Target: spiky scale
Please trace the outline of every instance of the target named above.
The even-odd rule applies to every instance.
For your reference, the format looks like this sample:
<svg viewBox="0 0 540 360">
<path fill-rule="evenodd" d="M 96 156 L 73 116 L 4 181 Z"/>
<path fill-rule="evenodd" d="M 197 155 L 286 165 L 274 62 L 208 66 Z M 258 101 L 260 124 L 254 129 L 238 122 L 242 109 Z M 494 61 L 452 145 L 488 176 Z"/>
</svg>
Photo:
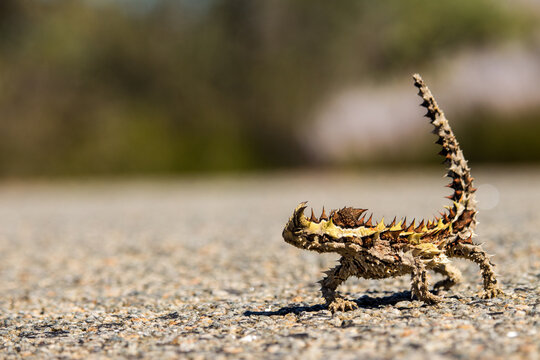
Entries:
<svg viewBox="0 0 540 360">
<path fill-rule="evenodd" d="M 385 227 L 384 220 L 384 216 L 378 224 L 377 222 L 376 228 L 380 230 L 383 230 Z"/>
<path fill-rule="evenodd" d="M 354 213 L 355 220 L 358 220 L 361 215 L 368 210 L 366 209 L 353 209 Z"/>
<path fill-rule="evenodd" d="M 422 230 L 424 227 L 424 220 L 422 220 L 420 224 L 419 224 L 417 228 L 414 229 L 414 231 L 418 233 L 422 232 Z"/>
<path fill-rule="evenodd" d="M 322 211 L 320 218 L 320 220 L 328 220 L 328 217 L 325 211 L 324 205 Z"/>
<path fill-rule="evenodd" d="M 311 209 L 311 213 L 310 220 L 312 222 L 318 222 L 316 217 L 315 216 L 313 209 Z"/>
<path fill-rule="evenodd" d="M 366 227 L 370 227 L 374 226 L 372 224 L 372 220 L 373 214 L 371 214 L 369 218 L 365 224 Z"/>
<path fill-rule="evenodd" d="M 412 232 L 414 230 L 415 220 L 414 218 L 410 225 L 405 231 L 406 232 Z"/>
</svg>

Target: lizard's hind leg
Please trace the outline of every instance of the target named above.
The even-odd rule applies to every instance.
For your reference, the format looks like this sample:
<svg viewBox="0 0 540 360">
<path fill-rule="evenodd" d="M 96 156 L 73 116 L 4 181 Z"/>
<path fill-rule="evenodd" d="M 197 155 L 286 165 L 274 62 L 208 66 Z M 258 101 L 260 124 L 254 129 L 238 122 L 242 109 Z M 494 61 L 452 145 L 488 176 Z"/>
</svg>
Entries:
<svg viewBox="0 0 540 360">
<path fill-rule="evenodd" d="M 321 285 L 321 291 L 329 310 L 333 313 L 337 311 L 345 311 L 357 309 L 357 305 L 352 301 L 343 299 L 336 291 L 337 287 L 347 280 L 354 272 L 351 264 L 344 258 L 342 258 L 339 265 L 325 272 L 327 276 L 319 282 Z"/>
<path fill-rule="evenodd" d="M 467 259 L 476 263 L 480 267 L 482 275 L 484 292 L 480 295 L 484 298 L 492 298 L 497 296 L 503 294 L 497 282 L 493 264 L 486 253 L 481 247 L 480 245 L 468 244 L 459 242 L 452 245 L 448 254 L 453 257 L 459 257 Z"/>
<path fill-rule="evenodd" d="M 440 264 L 433 268 L 434 271 L 446 277 L 444 279 L 439 281 L 434 285 L 434 289 L 437 290 L 440 288 L 447 290 L 456 284 L 462 281 L 462 276 L 460 271 L 455 267 L 448 263 Z"/>
<path fill-rule="evenodd" d="M 429 292 L 427 278 L 427 274 L 426 267 L 423 261 L 419 258 L 415 258 L 415 259 L 412 271 L 412 291 L 415 296 L 420 300 L 428 304 L 434 304 L 441 301 L 441 298 Z"/>
</svg>

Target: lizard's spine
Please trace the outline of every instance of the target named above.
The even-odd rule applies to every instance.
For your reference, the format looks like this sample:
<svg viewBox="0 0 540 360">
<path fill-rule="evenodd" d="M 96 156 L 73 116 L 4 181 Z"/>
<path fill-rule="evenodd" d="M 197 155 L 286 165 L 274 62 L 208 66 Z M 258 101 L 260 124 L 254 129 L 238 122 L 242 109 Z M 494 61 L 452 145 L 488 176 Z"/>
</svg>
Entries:
<svg viewBox="0 0 540 360">
<path fill-rule="evenodd" d="M 417 74 L 413 75 L 416 88 L 419 88 L 419 94 L 423 100 L 421 105 L 427 109 L 426 117 L 428 117 L 435 128 L 433 132 L 439 137 L 436 143 L 442 146 L 442 150 L 439 154 L 444 157 L 448 170 L 446 176 L 452 179 L 448 187 L 452 188 L 454 192 L 448 198 L 453 201 L 453 205 L 447 209 L 449 213 L 444 215 L 452 224 L 453 231 L 463 240 L 470 239 L 476 224 L 476 206 L 475 193 L 476 189 L 473 186 L 473 178 L 470 173 L 470 169 L 457 140 L 443 112 L 438 106 L 430 91 L 420 76 Z"/>
</svg>

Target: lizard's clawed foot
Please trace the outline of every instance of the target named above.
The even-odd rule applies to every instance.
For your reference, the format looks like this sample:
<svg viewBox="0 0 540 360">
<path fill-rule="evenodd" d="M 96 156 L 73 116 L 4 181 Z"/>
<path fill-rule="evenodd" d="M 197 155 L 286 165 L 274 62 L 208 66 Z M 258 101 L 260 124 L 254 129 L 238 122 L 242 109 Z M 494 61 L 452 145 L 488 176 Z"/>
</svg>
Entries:
<svg viewBox="0 0 540 360">
<path fill-rule="evenodd" d="M 442 297 L 437 296 L 430 293 L 429 292 L 429 296 L 425 297 L 427 298 L 422 299 L 423 302 L 430 305 L 434 305 L 437 304 L 443 300 Z"/>
<path fill-rule="evenodd" d="M 443 300 L 442 297 L 437 296 L 429 292 L 422 294 L 422 296 L 418 296 L 418 294 L 416 294 L 417 299 L 429 305 L 434 305 L 442 301 Z"/>
<path fill-rule="evenodd" d="M 328 310 L 329 310 L 333 313 L 337 312 L 338 311 L 342 311 L 342 312 L 354 310 L 358 308 L 357 304 L 355 302 L 347 300 L 340 298 L 336 298 L 329 304 L 328 305 Z"/>
<path fill-rule="evenodd" d="M 480 293 L 480 297 L 484 299 L 488 299 L 496 297 L 502 295 L 504 295 L 504 292 L 497 286 L 493 286 L 489 288 Z"/>
</svg>

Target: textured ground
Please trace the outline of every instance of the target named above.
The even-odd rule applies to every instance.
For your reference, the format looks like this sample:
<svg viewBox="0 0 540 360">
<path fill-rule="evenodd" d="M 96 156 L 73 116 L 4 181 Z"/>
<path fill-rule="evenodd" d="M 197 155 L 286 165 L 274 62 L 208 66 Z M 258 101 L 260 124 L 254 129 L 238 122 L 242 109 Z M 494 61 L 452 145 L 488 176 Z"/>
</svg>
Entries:
<svg viewBox="0 0 540 360">
<path fill-rule="evenodd" d="M 321 271 L 334 264 L 337 256 L 307 253 L 285 244 L 281 238 L 281 228 L 299 201 L 310 200 L 318 213 L 323 203 L 331 207 L 351 205 L 373 209 L 376 218 L 409 215 L 419 217 L 436 214 L 449 190 L 443 188 L 442 168 L 421 172 L 348 175 L 293 174 L 207 180 L 202 179 L 143 182 L 29 184 L 5 183 L 0 188 L 0 357 L 31 357 L 100 358 L 104 357 L 187 358 L 387 358 L 435 359 L 444 358 L 540 359 L 540 171 L 512 169 L 475 172 L 482 202 L 487 207 L 498 206 L 481 212 L 478 239 L 494 257 L 507 298 L 479 300 L 480 276 L 474 264 L 458 262 L 466 280 L 446 295 L 446 302 L 435 308 L 410 300 L 409 279 L 402 278 L 380 281 L 350 280 L 340 289 L 349 297 L 358 301 L 359 310 L 332 315 L 322 307 L 315 282 L 321 278 Z"/>
</svg>

